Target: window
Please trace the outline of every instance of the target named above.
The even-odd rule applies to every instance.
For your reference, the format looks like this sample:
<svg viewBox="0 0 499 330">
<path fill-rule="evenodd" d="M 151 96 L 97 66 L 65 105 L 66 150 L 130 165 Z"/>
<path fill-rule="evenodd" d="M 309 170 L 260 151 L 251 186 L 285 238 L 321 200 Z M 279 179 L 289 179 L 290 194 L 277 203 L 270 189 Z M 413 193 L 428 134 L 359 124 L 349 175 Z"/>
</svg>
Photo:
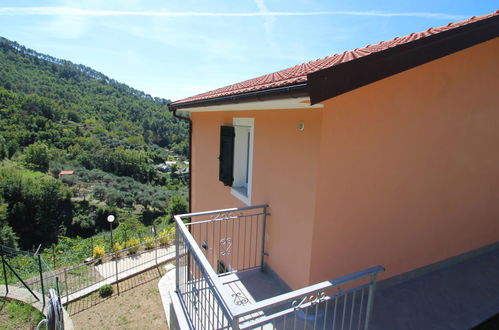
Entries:
<svg viewBox="0 0 499 330">
<path fill-rule="evenodd" d="M 249 206 L 251 202 L 251 190 L 252 174 L 253 152 L 254 118 L 233 118 L 233 126 L 221 126 L 219 165 L 219 180 L 223 182 L 225 186 L 232 186 L 231 193 Z"/>
<path fill-rule="evenodd" d="M 253 143 L 253 135 L 254 119 L 250 118 L 234 118 L 233 121 L 235 135 L 234 140 L 234 149 L 233 176 L 234 180 L 232 186 L 232 194 L 240 199 L 244 202 L 249 205 L 251 197 L 251 187 Z"/>
<path fill-rule="evenodd" d="M 232 194 L 244 202 L 249 205 L 251 201 L 252 163 L 253 157 L 253 142 L 254 120 L 253 118 L 234 118 L 233 121 L 235 135 L 234 140 L 234 149 L 233 176 L 234 180 L 232 186 Z"/>
</svg>

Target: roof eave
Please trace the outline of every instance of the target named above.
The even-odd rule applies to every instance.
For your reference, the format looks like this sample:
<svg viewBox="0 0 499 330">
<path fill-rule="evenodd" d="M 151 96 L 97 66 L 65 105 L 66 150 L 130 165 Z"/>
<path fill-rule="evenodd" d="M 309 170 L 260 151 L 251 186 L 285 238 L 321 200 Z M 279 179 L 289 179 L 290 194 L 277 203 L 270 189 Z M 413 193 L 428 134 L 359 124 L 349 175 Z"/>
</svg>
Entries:
<svg viewBox="0 0 499 330">
<path fill-rule="evenodd" d="M 287 97 L 296 98 L 306 96 L 308 96 L 308 88 L 307 83 L 301 83 L 292 85 L 284 86 L 256 91 L 239 94 L 229 95 L 194 101 L 175 104 L 172 102 L 167 104 L 169 111 L 173 112 L 180 109 L 188 111 L 188 108 L 229 104 L 248 102 L 272 100 Z"/>
<path fill-rule="evenodd" d="M 485 20 L 472 23 L 404 44 L 375 53 L 331 67 L 311 73 L 307 75 L 311 105 L 318 103 L 369 84 L 426 63 L 478 44 L 495 38 L 499 36 L 499 16 L 494 16 Z"/>
</svg>

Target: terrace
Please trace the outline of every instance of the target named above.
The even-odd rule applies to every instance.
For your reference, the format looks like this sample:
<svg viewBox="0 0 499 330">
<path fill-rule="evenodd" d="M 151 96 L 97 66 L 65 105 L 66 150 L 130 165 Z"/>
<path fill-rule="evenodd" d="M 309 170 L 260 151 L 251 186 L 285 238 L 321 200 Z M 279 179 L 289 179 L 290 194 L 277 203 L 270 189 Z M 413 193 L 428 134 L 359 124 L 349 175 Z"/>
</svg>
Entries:
<svg viewBox="0 0 499 330">
<path fill-rule="evenodd" d="M 266 205 L 187 214 L 174 216 L 177 228 L 176 249 L 176 294 L 172 295 L 174 314 L 173 327 L 197 329 L 229 329 L 284 328 L 293 327 L 321 329 L 343 328 L 354 329 L 368 329 L 373 303 L 377 275 L 384 270 L 379 266 L 330 281 L 326 281 L 297 290 L 291 291 L 273 274 L 265 267 L 265 240 L 264 235 L 268 213 Z"/>
<path fill-rule="evenodd" d="M 380 266 L 292 291 L 265 265 L 265 242 L 264 235 L 268 214 L 266 205 L 243 208 L 220 210 L 175 216 L 177 229 L 176 254 L 176 291 L 171 293 L 172 302 L 170 326 L 174 328 L 207 329 L 285 329 L 289 328 L 334 329 L 424 329 L 435 328 L 470 329 L 499 313 L 499 287 L 496 282 L 499 275 L 499 247 L 497 243 L 432 265 L 376 283 L 377 275 L 384 270 Z M 497 315 L 492 322 L 499 321 Z"/>
</svg>

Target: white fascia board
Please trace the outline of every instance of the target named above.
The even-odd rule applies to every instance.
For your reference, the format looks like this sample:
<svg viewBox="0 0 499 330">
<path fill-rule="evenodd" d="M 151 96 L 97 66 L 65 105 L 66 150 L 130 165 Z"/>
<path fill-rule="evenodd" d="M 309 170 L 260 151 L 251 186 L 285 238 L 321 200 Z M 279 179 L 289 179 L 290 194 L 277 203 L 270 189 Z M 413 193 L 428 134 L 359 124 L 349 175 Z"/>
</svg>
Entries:
<svg viewBox="0 0 499 330">
<path fill-rule="evenodd" d="M 257 101 L 234 103 L 217 105 L 199 106 L 201 107 L 182 108 L 178 109 L 178 112 L 186 113 L 195 112 L 204 112 L 227 111 L 237 111 L 260 110 L 269 110 L 292 109 L 309 109 L 321 108 L 325 107 L 321 104 L 310 105 L 310 101 L 309 97 L 300 97 L 296 98 L 286 98 L 261 101 Z"/>
</svg>

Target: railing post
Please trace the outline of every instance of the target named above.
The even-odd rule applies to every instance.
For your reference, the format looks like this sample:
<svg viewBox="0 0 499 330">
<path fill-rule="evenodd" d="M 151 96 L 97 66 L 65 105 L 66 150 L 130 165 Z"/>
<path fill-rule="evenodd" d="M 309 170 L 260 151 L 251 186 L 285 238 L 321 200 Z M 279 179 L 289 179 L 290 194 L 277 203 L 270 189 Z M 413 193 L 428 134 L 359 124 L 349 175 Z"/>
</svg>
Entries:
<svg viewBox="0 0 499 330">
<path fill-rule="evenodd" d="M 179 255 L 180 251 L 179 250 L 179 239 L 180 231 L 177 222 L 175 222 L 176 236 L 175 234 L 176 260 L 176 265 L 175 269 L 176 275 L 176 279 L 175 284 L 176 292 L 179 293 L 179 276 L 180 278 L 179 269 L 180 265 L 179 258 L 180 260 Z"/>
<path fill-rule="evenodd" d="M 43 279 L 43 275 L 41 259 L 41 254 L 38 254 L 39 273 L 40 277 L 41 287 L 42 291 L 43 307 L 44 309 L 45 305 L 45 295 Z"/>
<path fill-rule="evenodd" d="M 69 302 L 69 290 L 67 278 L 67 272 L 65 267 L 64 269 L 65 286 L 66 288 L 66 304 L 70 303 Z"/>
<path fill-rule="evenodd" d="M 6 271 L 4 258 L 3 253 L 1 256 L 3 272 L 4 273 L 4 277 L 6 289 L 6 294 L 10 293 L 9 292 L 8 283 L 7 273 Z"/>
<path fill-rule="evenodd" d="M 157 252 L 158 248 L 157 243 L 158 243 L 157 241 L 157 237 L 156 228 L 153 223 L 154 239 L 155 256 L 155 262 L 156 266 L 158 264 L 157 257 Z"/>
<path fill-rule="evenodd" d="M 264 265 L 265 249 L 266 229 L 267 208 L 267 207 L 268 206 L 264 206 L 263 209 L 263 214 L 262 231 L 262 235 L 261 254 L 261 263 L 260 267 L 262 272 L 264 271 Z"/>
<path fill-rule="evenodd" d="M 365 321 L 364 330 L 368 330 L 370 319 L 370 317 L 372 313 L 376 283 L 376 274 L 372 274 L 374 275 L 371 275 L 371 280 L 369 288 L 369 293 L 367 305 L 366 310 L 366 317 Z"/>
<path fill-rule="evenodd" d="M 118 258 L 116 254 L 115 259 L 115 266 L 116 278 L 117 292 L 119 296 L 120 293 L 119 287 L 118 270 Z"/>
<path fill-rule="evenodd" d="M 238 317 L 234 317 L 232 320 L 232 329 L 234 330 L 238 330 L 240 329 L 239 324 L 239 319 Z"/>
</svg>

